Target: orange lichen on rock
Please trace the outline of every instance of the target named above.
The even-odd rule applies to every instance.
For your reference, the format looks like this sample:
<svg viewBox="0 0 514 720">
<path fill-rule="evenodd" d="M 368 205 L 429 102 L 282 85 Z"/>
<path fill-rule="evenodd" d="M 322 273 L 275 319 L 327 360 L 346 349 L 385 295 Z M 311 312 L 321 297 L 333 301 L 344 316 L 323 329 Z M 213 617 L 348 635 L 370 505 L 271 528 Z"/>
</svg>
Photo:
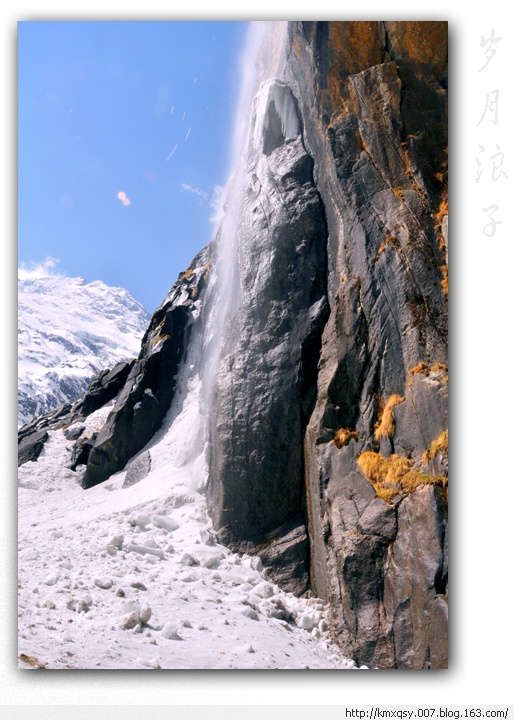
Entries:
<svg viewBox="0 0 514 720">
<path fill-rule="evenodd" d="M 405 474 L 401 479 L 401 486 L 403 491 L 407 493 L 411 493 L 418 487 L 425 485 L 438 485 L 444 488 L 447 488 L 448 482 L 448 478 L 443 476 L 434 476 L 427 473 L 422 473 L 416 470 L 414 470 Z"/>
<path fill-rule="evenodd" d="M 419 69 L 425 67 L 433 72 L 436 77 L 440 80 L 446 72 L 448 61 L 448 23 L 444 21 L 386 21 L 385 25 L 388 35 L 392 57 L 403 61 Z"/>
<path fill-rule="evenodd" d="M 410 494 L 418 487 L 425 485 L 438 485 L 447 489 L 448 478 L 441 476 L 436 476 L 421 472 L 416 469 L 412 469 L 413 460 L 394 454 L 385 459 L 377 453 L 368 451 L 361 454 L 357 460 L 359 466 L 365 478 L 372 484 L 377 496 L 389 502 L 399 494 Z"/>
<path fill-rule="evenodd" d="M 426 450 L 422 457 L 422 460 L 425 465 L 428 465 L 429 461 L 439 453 L 442 453 L 447 456 L 448 454 L 448 430 L 446 430 L 437 437 L 432 443 L 430 447 Z"/>
<path fill-rule="evenodd" d="M 382 482 L 387 472 L 387 461 L 377 453 L 369 451 L 363 453 L 358 457 L 357 462 L 363 473 L 365 478 L 372 484 Z"/>
<path fill-rule="evenodd" d="M 448 294 L 448 269 L 446 265 L 438 266 L 441 273 L 441 279 L 440 281 L 441 287 L 445 296 L 449 295 Z"/>
<path fill-rule="evenodd" d="M 392 394 L 385 405 L 383 411 L 382 415 L 377 424 L 375 430 L 375 439 L 379 441 L 383 437 L 393 438 L 395 431 L 395 422 L 394 418 L 393 407 L 404 402 L 406 397 L 396 394 Z"/>
<path fill-rule="evenodd" d="M 427 376 L 430 374 L 430 369 L 428 365 L 424 362 L 422 361 L 413 367 L 409 370 L 409 375 L 411 376 L 415 374 L 423 374 Z"/>
<path fill-rule="evenodd" d="M 380 247 L 378 251 L 377 257 L 386 249 L 389 244 L 393 246 L 394 247 L 399 247 L 399 243 L 396 237 L 392 235 L 389 235 L 384 241 Z"/>
<path fill-rule="evenodd" d="M 443 233 L 443 224 L 444 218 L 448 216 L 448 200 L 447 193 L 445 193 L 440 203 L 437 211 L 435 215 L 436 227 L 436 231 L 438 234 L 439 243 L 438 241 L 439 248 L 441 251 L 446 253 L 446 240 Z"/>
<path fill-rule="evenodd" d="M 427 376 L 433 373 L 443 372 L 446 373 L 448 372 L 448 368 L 445 364 L 440 362 L 436 362 L 430 367 L 424 362 L 422 361 L 416 365 L 409 370 L 409 378 L 407 382 L 407 387 L 409 387 L 412 383 L 414 375 L 421 374 Z"/>
<path fill-rule="evenodd" d="M 348 445 L 351 440 L 358 441 L 358 436 L 356 431 L 352 431 L 348 429 L 342 428 L 336 432 L 334 439 L 334 443 L 338 449 Z"/>
<path fill-rule="evenodd" d="M 347 80 L 349 75 L 361 72 L 372 66 L 382 63 L 383 49 L 383 31 L 381 22 L 373 21 L 333 21 L 328 23 L 329 27 L 330 67 L 328 75 L 328 87 L 333 112 L 346 112 L 346 104 L 349 100 L 349 93 L 347 87 Z"/>
</svg>

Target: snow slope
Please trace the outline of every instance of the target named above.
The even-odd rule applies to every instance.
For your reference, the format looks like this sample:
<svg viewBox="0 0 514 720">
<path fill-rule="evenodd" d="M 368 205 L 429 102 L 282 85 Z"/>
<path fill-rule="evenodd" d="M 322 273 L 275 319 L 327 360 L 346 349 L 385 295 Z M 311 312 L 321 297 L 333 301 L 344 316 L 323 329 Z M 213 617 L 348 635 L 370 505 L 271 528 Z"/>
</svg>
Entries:
<svg viewBox="0 0 514 720">
<path fill-rule="evenodd" d="M 148 312 L 125 289 L 110 287 L 99 281 L 87 283 L 82 278 L 70 278 L 57 274 L 35 276 L 21 271 L 18 282 L 18 385 L 19 425 L 27 422 L 33 417 L 53 410 L 62 403 L 76 400 L 82 396 L 94 375 L 100 370 L 110 368 L 120 361 L 130 359 L 138 354 L 141 340 L 149 320 Z"/>
<path fill-rule="evenodd" d="M 127 469 L 85 492 L 78 484 L 81 475 L 64 468 L 70 445 L 60 429 L 51 433 L 38 462 L 29 462 L 19 468 L 19 646 L 20 668 L 178 669 L 355 668 L 329 640 L 325 608 L 318 599 L 298 599 L 269 582 L 258 557 L 238 556 L 218 543 L 206 510 L 204 453 L 193 452 L 198 445 L 194 437 L 199 417 L 199 382 L 190 380 L 182 407 L 171 412 L 165 426 L 139 455 L 150 459 L 150 471 L 143 479 L 124 487 Z M 110 408 L 106 406 L 87 418 L 85 435 L 101 426 Z"/>
</svg>

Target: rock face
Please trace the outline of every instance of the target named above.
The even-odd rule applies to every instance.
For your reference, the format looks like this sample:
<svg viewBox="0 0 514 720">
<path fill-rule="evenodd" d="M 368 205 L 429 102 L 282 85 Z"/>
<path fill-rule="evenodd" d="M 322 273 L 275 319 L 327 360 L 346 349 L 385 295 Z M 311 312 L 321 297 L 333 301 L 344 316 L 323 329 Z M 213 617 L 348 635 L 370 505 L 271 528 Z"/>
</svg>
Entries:
<svg viewBox="0 0 514 720">
<path fill-rule="evenodd" d="M 165 301 L 152 317 L 142 342 L 142 349 L 118 395 L 114 406 L 88 454 L 86 470 L 82 480 L 82 487 L 86 489 L 104 481 L 114 473 L 124 468 L 128 461 L 145 446 L 159 428 L 170 407 L 176 390 L 180 366 L 184 357 L 195 315 L 195 307 L 208 274 L 209 249 L 205 249 L 195 259 L 188 270 L 180 276 Z"/>
<path fill-rule="evenodd" d="M 78 440 L 85 426 L 75 425 L 69 431 L 65 429 L 73 423 L 77 423 L 116 397 L 123 386 L 135 361 L 124 363 L 119 363 L 111 370 L 100 371 L 93 379 L 84 396 L 74 403 L 64 403 L 55 410 L 34 419 L 20 428 L 18 432 L 18 465 L 37 460 L 45 442 L 48 438 L 47 430 L 64 428 L 67 439 Z M 92 445 L 79 440 L 72 453 L 72 470 L 79 464 L 85 464 L 89 450 Z"/>
<path fill-rule="evenodd" d="M 266 83 L 260 91 L 249 156 L 239 241 L 242 302 L 229 329 L 216 382 L 212 430 L 211 501 L 213 517 L 222 537 L 234 545 L 259 547 L 272 575 L 281 575 L 281 553 L 266 557 L 270 532 L 280 547 L 282 528 L 307 526 L 311 552 L 304 562 L 313 591 L 331 604 L 335 635 L 358 662 L 374 667 L 446 667 L 446 479 L 434 475 L 433 445 L 447 428 L 447 282 L 446 253 L 447 175 L 446 92 L 447 47 L 445 22 L 290 23 L 286 62 L 279 82 Z M 374 474 L 358 459 L 364 453 L 383 469 Z M 446 475 L 444 456 L 436 475 Z M 349 440 L 337 443 L 338 432 Z"/>
<path fill-rule="evenodd" d="M 328 310 L 325 294 L 326 227 L 322 203 L 313 181 L 313 160 L 304 147 L 295 101 L 288 87 L 273 80 L 262 88 L 257 104 L 263 126 L 254 128 L 253 146 L 245 176 L 249 180 L 244 195 L 239 233 L 240 271 L 242 297 L 239 309 L 228 329 L 216 383 L 212 416 L 212 453 L 210 496 L 214 519 L 224 541 L 252 540 L 259 545 L 266 534 L 279 527 L 292 516 L 301 513 L 303 507 L 302 476 L 303 472 L 302 437 L 314 405 L 316 366 L 321 339 L 321 332 Z M 264 470 L 268 478 L 264 489 L 261 481 Z"/>
<path fill-rule="evenodd" d="M 48 440 L 48 432 L 45 430 L 40 430 L 20 439 L 18 449 L 18 466 L 30 461 L 37 461 L 46 441 Z"/>
</svg>

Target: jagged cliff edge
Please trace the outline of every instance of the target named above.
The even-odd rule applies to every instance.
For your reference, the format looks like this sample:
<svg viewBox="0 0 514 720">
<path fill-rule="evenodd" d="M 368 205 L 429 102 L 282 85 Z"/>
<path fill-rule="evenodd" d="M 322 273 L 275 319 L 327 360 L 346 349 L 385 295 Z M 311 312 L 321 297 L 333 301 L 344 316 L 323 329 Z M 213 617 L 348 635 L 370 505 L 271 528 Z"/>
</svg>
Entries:
<svg viewBox="0 0 514 720">
<path fill-rule="evenodd" d="M 442 668 L 447 666 L 447 29 L 445 22 L 294 22 L 277 28 L 283 38 L 282 53 L 261 74 L 245 154 L 227 191 L 227 214 L 214 241 L 194 259 L 152 318 L 137 361 L 99 377 L 83 400 L 21 429 L 22 460 L 36 458 L 47 428 L 73 422 L 116 397 L 110 416 L 96 438 L 77 440 L 76 465 L 87 464 L 81 483 L 86 489 L 122 469 L 151 439 L 168 415 L 177 416 L 189 374 L 202 374 L 196 437 L 187 439 L 183 462 L 202 458 L 198 466 L 208 468 L 207 492 L 213 521 L 221 541 L 248 553 L 258 553 L 279 585 L 301 594 L 311 589 L 331 605 L 334 637 L 359 664 L 384 668 Z"/>
</svg>

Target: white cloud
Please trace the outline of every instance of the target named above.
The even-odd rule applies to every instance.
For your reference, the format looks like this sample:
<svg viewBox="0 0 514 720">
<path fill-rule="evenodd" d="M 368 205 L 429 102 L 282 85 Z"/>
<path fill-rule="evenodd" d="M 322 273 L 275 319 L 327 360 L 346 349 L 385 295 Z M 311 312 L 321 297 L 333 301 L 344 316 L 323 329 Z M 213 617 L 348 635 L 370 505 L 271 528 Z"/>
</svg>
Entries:
<svg viewBox="0 0 514 720">
<path fill-rule="evenodd" d="M 56 276 L 60 274 L 55 269 L 61 260 L 47 256 L 42 262 L 38 263 L 33 262 L 28 266 L 23 263 L 18 267 L 18 278 L 22 279 L 39 278 L 51 276 Z"/>
<path fill-rule="evenodd" d="M 207 193 L 200 188 L 190 185 L 186 183 L 181 183 L 181 187 L 184 191 L 189 192 L 195 194 L 205 200 L 209 199 Z"/>
<path fill-rule="evenodd" d="M 225 211 L 224 207 L 226 202 L 226 186 L 215 185 L 212 194 L 210 201 L 210 206 L 213 211 L 210 218 L 211 223 L 216 227 L 218 226 L 222 219 Z"/>
<path fill-rule="evenodd" d="M 213 211 L 210 216 L 210 221 L 214 227 L 218 226 L 225 213 L 225 207 L 227 196 L 227 187 L 225 186 L 215 185 L 212 189 L 210 194 L 198 187 L 183 182 L 180 186 L 182 190 L 196 195 L 202 199 L 209 202 L 209 206 Z"/>
</svg>

